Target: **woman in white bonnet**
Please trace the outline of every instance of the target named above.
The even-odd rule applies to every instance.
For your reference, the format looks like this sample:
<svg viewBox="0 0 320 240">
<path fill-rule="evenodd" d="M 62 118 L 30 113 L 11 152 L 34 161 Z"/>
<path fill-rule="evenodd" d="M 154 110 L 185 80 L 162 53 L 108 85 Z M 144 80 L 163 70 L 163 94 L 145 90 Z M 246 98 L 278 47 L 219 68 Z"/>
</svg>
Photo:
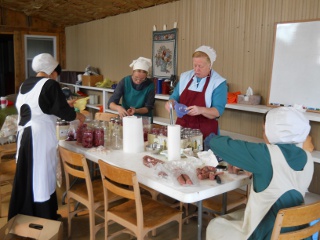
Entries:
<svg viewBox="0 0 320 240">
<path fill-rule="evenodd" d="M 152 111 L 154 106 L 155 98 L 155 86 L 152 80 L 147 77 L 150 68 L 152 64 L 150 59 L 142 57 L 135 60 L 128 66 L 132 67 L 132 74 L 123 78 L 118 84 L 113 94 L 110 98 L 108 102 L 108 107 L 113 110 L 118 112 L 119 116 L 122 117 L 134 115 L 143 116 L 147 116 L 152 117 Z M 121 105 L 119 104 L 122 97 L 122 101 Z"/>
<path fill-rule="evenodd" d="M 175 101 L 187 106 L 188 113 L 182 117 L 178 117 L 176 123 L 183 127 L 195 129 L 200 129 L 204 138 L 208 136 L 211 133 L 219 134 L 218 122 L 217 119 L 223 114 L 227 100 L 227 88 L 226 79 L 220 76 L 217 72 L 212 69 L 212 65 L 216 59 L 216 52 L 213 48 L 203 45 L 196 49 L 192 56 L 193 70 L 188 71 L 181 74 L 179 81 L 165 106 L 168 111 L 170 110 L 169 103 L 170 102 L 174 105 Z"/>
<path fill-rule="evenodd" d="M 215 239 L 219 240 L 242 239 L 270 239 L 276 216 L 280 209 L 301 205 L 304 201 L 304 197 L 307 190 L 312 179 L 314 163 L 310 153 L 302 149 L 302 144 L 306 139 L 310 130 L 309 120 L 305 117 L 303 112 L 292 107 L 279 107 L 271 110 L 267 113 L 264 128 L 264 138 L 267 143 L 252 143 L 238 140 L 234 140 L 225 136 L 215 136 L 211 135 L 205 140 L 205 144 L 210 146 L 213 152 L 221 157 L 230 164 L 252 173 L 253 177 L 252 187 L 250 193 L 249 199 L 245 209 L 213 219 L 208 225 L 207 230 L 206 239 L 211 240 Z M 286 229 L 285 232 L 293 229 Z"/>
<path fill-rule="evenodd" d="M 58 141 L 56 135 L 56 122 L 58 117 L 67 121 L 78 119 L 83 122 L 85 118 L 83 114 L 75 112 L 73 107 L 69 106 L 59 84 L 56 80 L 61 71 L 61 65 L 49 54 L 43 53 L 34 57 L 32 63 L 32 68 L 38 74 L 34 77 L 31 77 L 25 80 L 20 87 L 16 102 L 16 106 L 18 114 L 17 155 L 16 153 L 17 165 L 16 171 L 9 208 L 8 220 L 18 214 L 22 214 L 55 220 L 59 217 L 57 213 L 58 208 L 56 192 L 56 183 L 57 151 Z"/>
</svg>

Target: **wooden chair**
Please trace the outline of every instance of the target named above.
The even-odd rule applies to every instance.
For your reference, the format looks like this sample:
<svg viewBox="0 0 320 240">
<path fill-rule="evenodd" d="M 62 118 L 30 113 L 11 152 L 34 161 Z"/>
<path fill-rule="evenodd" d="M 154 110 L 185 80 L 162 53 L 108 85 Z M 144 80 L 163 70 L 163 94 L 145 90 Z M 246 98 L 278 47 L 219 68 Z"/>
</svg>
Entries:
<svg viewBox="0 0 320 240">
<path fill-rule="evenodd" d="M 92 115 L 89 111 L 85 110 L 81 110 L 80 113 L 83 113 L 81 114 L 86 115 L 84 116 L 88 119 L 92 119 Z"/>
<path fill-rule="evenodd" d="M 303 239 L 311 236 L 316 233 L 320 231 L 320 222 L 318 222 L 312 226 L 308 225 L 315 220 L 320 219 L 320 201 L 317 202 L 289 208 L 281 209 L 277 215 L 272 233 L 271 240 L 281 239 L 286 240 L 286 239 L 290 240 Z M 302 225 L 306 225 L 306 227 L 302 229 L 284 233 L 280 232 L 282 228 L 287 227 L 304 226 Z"/>
<path fill-rule="evenodd" d="M 118 115 L 114 113 L 102 112 L 104 113 L 100 112 L 97 112 L 95 115 L 95 120 L 109 121 L 107 122 L 109 122 L 112 117 L 117 117 Z"/>
<path fill-rule="evenodd" d="M 109 164 L 101 160 L 98 160 L 99 165 L 104 188 L 105 206 L 105 239 L 108 239 L 108 221 L 114 221 L 126 228 L 110 235 L 113 237 L 123 233 L 128 233 L 136 236 L 138 240 L 142 240 L 150 231 L 173 221 L 177 221 L 179 224 L 179 239 L 181 240 L 182 224 L 182 212 L 178 210 L 165 205 L 147 197 L 141 196 L 138 180 L 135 172 L 117 167 Z M 128 199 L 128 201 L 114 207 L 109 207 L 107 199 L 111 191 L 114 193 Z"/>
<path fill-rule="evenodd" d="M 11 186 L 9 187 L 8 185 L 12 185 L 13 183 L 14 178 L 16 170 L 16 163 L 15 159 L 11 159 L 6 161 L 0 162 L 0 217 L 8 216 L 2 214 L 2 202 L 4 197 L 12 195 L 11 194 L 11 190 L 12 190 Z"/>
<path fill-rule="evenodd" d="M 215 215 L 222 215 L 233 210 L 235 208 L 247 203 L 247 202 L 249 195 L 251 185 L 248 185 L 245 191 L 240 189 L 236 189 L 220 195 L 206 199 L 202 202 L 204 210 L 214 214 Z"/>
<path fill-rule="evenodd" d="M 66 195 L 66 199 L 68 207 L 68 238 L 71 234 L 71 221 L 74 216 L 83 211 L 89 211 L 90 240 L 94 240 L 96 234 L 100 229 L 104 227 L 104 222 L 96 224 L 95 216 L 97 216 L 104 220 L 104 215 L 102 209 L 104 201 L 103 190 L 103 186 L 100 178 L 96 180 L 91 180 L 88 165 L 86 159 L 84 155 L 69 150 L 59 146 L 59 150 L 62 161 L 65 174 L 66 186 L 67 191 Z M 108 201 L 113 202 L 120 199 L 119 197 L 113 194 L 108 194 Z M 85 208 L 81 208 L 76 205 L 79 203 L 85 206 Z M 76 177 L 79 181 L 75 183 L 71 184 Z"/>
</svg>

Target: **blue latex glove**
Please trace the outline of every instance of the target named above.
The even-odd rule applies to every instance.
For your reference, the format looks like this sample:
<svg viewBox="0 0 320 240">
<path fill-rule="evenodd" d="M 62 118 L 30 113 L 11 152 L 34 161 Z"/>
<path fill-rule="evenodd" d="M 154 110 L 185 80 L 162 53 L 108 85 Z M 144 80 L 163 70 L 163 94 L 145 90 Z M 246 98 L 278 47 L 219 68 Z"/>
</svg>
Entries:
<svg viewBox="0 0 320 240">
<path fill-rule="evenodd" d="M 206 151 L 210 149 L 210 142 L 213 137 L 217 135 L 214 133 L 209 134 L 205 139 L 204 142 L 204 150 Z"/>
<path fill-rule="evenodd" d="M 187 106 L 183 104 L 179 103 L 175 101 L 174 104 L 174 108 L 176 112 L 178 118 L 181 118 L 190 111 L 187 110 Z"/>
</svg>

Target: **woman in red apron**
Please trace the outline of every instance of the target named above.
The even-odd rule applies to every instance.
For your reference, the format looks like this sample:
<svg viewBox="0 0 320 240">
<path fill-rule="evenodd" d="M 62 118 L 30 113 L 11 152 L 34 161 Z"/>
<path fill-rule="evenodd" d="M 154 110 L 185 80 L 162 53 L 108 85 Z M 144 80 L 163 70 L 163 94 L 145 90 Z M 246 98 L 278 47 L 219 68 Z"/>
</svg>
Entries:
<svg viewBox="0 0 320 240">
<path fill-rule="evenodd" d="M 216 58 L 216 54 L 215 50 L 208 46 L 202 46 L 197 48 L 192 57 L 193 59 L 193 70 L 188 71 L 181 74 L 180 79 L 171 96 L 169 101 L 175 101 L 187 106 L 188 113 L 180 118 L 178 116 L 176 123 L 184 127 L 195 129 L 200 129 L 204 138 L 208 136 L 211 133 L 219 134 L 218 123 L 217 119 L 221 116 L 225 108 L 227 101 L 227 87 L 226 80 L 211 68 Z M 170 106 L 168 101 L 165 107 L 169 112 Z"/>
</svg>

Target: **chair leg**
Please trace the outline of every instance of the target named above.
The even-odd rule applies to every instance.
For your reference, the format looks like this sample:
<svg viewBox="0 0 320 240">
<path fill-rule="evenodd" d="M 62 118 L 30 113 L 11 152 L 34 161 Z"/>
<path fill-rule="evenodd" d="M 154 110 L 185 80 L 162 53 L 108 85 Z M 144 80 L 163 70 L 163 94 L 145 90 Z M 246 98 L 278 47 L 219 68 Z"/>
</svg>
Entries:
<svg viewBox="0 0 320 240">
<path fill-rule="evenodd" d="M 69 239 L 71 235 L 71 220 L 70 211 L 71 213 L 70 199 L 67 199 L 68 209 L 68 235 Z"/>
<path fill-rule="evenodd" d="M 159 193 L 160 192 L 153 191 L 155 192 L 150 192 L 153 200 L 157 201 L 157 200 Z M 152 237 L 155 237 L 156 235 L 156 229 L 153 229 L 152 232 Z"/>
<path fill-rule="evenodd" d="M 90 233 L 90 240 L 95 240 L 95 215 L 93 211 L 91 210 L 93 209 L 89 210 L 89 217 Z"/>
<path fill-rule="evenodd" d="M 106 218 L 105 221 L 105 239 L 108 239 L 108 222 Z"/>
</svg>

